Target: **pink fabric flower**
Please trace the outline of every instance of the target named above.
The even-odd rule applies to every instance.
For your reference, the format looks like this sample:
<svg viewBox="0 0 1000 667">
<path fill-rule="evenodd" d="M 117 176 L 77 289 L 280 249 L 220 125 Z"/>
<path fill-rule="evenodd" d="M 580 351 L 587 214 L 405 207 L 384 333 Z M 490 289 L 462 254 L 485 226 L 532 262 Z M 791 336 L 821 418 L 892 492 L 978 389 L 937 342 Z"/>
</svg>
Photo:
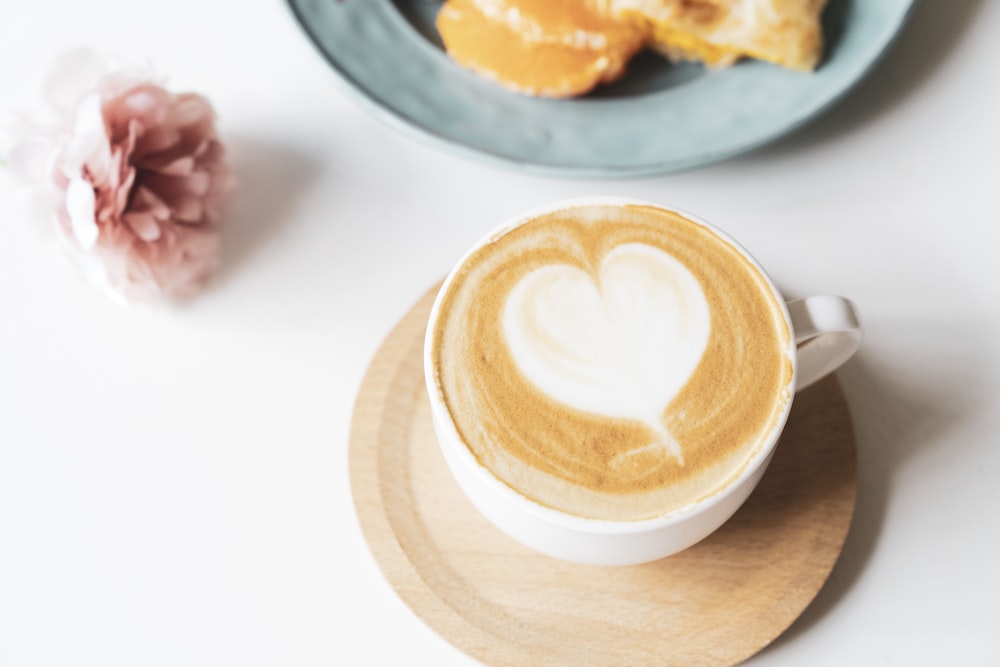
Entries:
<svg viewBox="0 0 1000 667">
<path fill-rule="evenodd" d="M 116 69 L 92 51 L 80 51 L 65 55 L 49 73 L 42 91 L 49 118 L 21 121 L 21 139 L 8 155 L 13 168 L 38 186 L 54 191 L 55 224 L 64 245 L 90 279 L 123 300 L 181 299 L 193 296 L 204 284 L 219 262 L 220 222 L 233 182 L 215 127 L 213 109 L 205 98 L 194 94 L 171 94 L 144 72 Z"/>
</svg>

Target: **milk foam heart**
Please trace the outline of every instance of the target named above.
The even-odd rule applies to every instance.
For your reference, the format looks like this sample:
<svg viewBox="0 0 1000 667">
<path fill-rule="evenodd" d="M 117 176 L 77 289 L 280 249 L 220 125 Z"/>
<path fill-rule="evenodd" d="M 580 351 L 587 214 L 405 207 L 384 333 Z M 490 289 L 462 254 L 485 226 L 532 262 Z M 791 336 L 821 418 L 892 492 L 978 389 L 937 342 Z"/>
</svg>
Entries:
<svg viewBox="0 0 1000 667">
<path fill-rule="evenodd" d="M 645 453 L 660 447 L 683 463 L 681 448 L 662 423 L 662 412 L 693 375 L 707 346 L 710 333 L 710 308 L 699 282 L 683 264 L 663 251 L 637 242 L 617 246 L 603 258 L 596 276 L 566 264 L 545 265 L 525 275 L 512 290 L 503 313 L 503 328 L 510 352 L 521 372 L 545 394 L 573 408 L 609 417 L 640 420 L 658 434 L 658 440 L 639 449 Z"/>
</svg>

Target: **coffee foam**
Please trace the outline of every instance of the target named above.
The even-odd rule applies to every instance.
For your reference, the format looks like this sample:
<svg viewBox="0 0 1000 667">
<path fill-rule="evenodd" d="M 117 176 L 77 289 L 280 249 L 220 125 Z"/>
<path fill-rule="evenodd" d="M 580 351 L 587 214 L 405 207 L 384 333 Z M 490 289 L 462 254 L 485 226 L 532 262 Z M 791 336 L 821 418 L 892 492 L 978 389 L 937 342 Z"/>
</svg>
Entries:
<svg viewBox="0 0 1000 667">
<path fill-rule="evenodd" d="M 441 299 L 439 320 L 431 347 L 441 394 L 462 439 L 482 465 L 519 493 L 550 507 L 591 519 L 637 520 L 661 515 L 718 491 L 739 474 L 779 422 L 791 394 L 790 334 L 780 305 L 760 271 L 739 252 L 708 229 L 677 214 L 643 206 L 575 207 L 547 214 L 509 230 L 474 252 L 454 275 Z"/>
<path fill-rule="evenodd" d="M 541 267 L 524 276 L 511 290 L 503 314 L 503 328 L 509 351 L 520 371 L 546 395 L 573 408 L 614 418 L 628 418 L 643 422 L 658 434 L 651 446 L 663 446 L 682 463 L 684 455 L 660 422 L 660 413 L 686 383 L 697 366 L 708 342 L 710 326 L 709 306 L 696 278 L 671 255 L 647 245 L 633 243 L 616 246 L 599 262 L 597 277 L 565 263 Z"/>
</svg>

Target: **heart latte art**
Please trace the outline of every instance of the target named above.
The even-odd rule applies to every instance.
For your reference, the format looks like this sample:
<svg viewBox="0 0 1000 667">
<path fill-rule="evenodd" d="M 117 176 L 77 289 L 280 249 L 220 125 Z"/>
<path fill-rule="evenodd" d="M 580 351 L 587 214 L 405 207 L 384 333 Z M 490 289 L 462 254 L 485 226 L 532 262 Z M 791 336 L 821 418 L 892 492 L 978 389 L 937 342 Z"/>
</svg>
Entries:
<svg viewBox="0 0 1000 667">
<path fill-rule="evenodd" d="M 444 289 L 432 349 L 439 389 L 460 435 L 480 463 L 519 493 L 556 509 L 589 518 L 634 520 L 657 516 L 717 492 L 740 473 L 775 427 L 791 394 L 790 336 L 780 304 L 759 269 L 711 230 L 672 212 L 644 206 L 581 206 L 548 213 L 511 228 L 467 257 Z"/>
<path fill-rule="evenodd" d="M 634 419 L 648 425 L 657 437 L 637 452 L 649 453 L 657 449 L 683 463 L 683 452 L 659 419 L 664 409 L 688 381 L 701 360 L 709 338 L 710 320 L 708 305 L 697 279 L 678 261 L 663 251 L 639 244 L 616 246 L 601 262 L 596 279 L 583 270 L 566 264 L 541 266 L 522 278 L 511 290 L 503 316 L 503 328 L 512 358 L 525 377 L 550 397 L 575 408 L 613 418 Z M 626 450 L 610 460 L 611 467 L 619 468 L 634 452 Z"/>
</svg>

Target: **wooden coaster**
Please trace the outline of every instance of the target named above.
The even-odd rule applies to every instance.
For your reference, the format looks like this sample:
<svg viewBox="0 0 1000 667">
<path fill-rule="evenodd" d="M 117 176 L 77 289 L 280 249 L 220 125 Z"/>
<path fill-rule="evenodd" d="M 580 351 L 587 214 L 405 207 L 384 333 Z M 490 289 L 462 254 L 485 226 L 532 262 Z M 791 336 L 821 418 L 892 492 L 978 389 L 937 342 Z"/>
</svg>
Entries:
<svg viewBox="0 0 1000 667">
<path fill-rule="evenodd" d="M 854 437 L 845 401 L 837 381 L 830 377 L 798 395 L 771 466 L 747 503 L 718 532 L 684 552 L 651 564 L 616 568 L 570 564 L 538 554 L 509 539 L 485 520 L 458 489 L 437 447 L 422 372 L 423 334 L 436 289 L 431 291 L 414 306 L 384 341 L 367 372 L 356 403 L 350 440 L 350 471 L 353 496 L 362 529 L 375 558 L 390 584 L 421 619 L 460 650 L 489 665 L 731 665 L 745 660 L 772 641 L 794 621 L 823 586 L 844 544 L 857 494 Z"/>
</svg>

